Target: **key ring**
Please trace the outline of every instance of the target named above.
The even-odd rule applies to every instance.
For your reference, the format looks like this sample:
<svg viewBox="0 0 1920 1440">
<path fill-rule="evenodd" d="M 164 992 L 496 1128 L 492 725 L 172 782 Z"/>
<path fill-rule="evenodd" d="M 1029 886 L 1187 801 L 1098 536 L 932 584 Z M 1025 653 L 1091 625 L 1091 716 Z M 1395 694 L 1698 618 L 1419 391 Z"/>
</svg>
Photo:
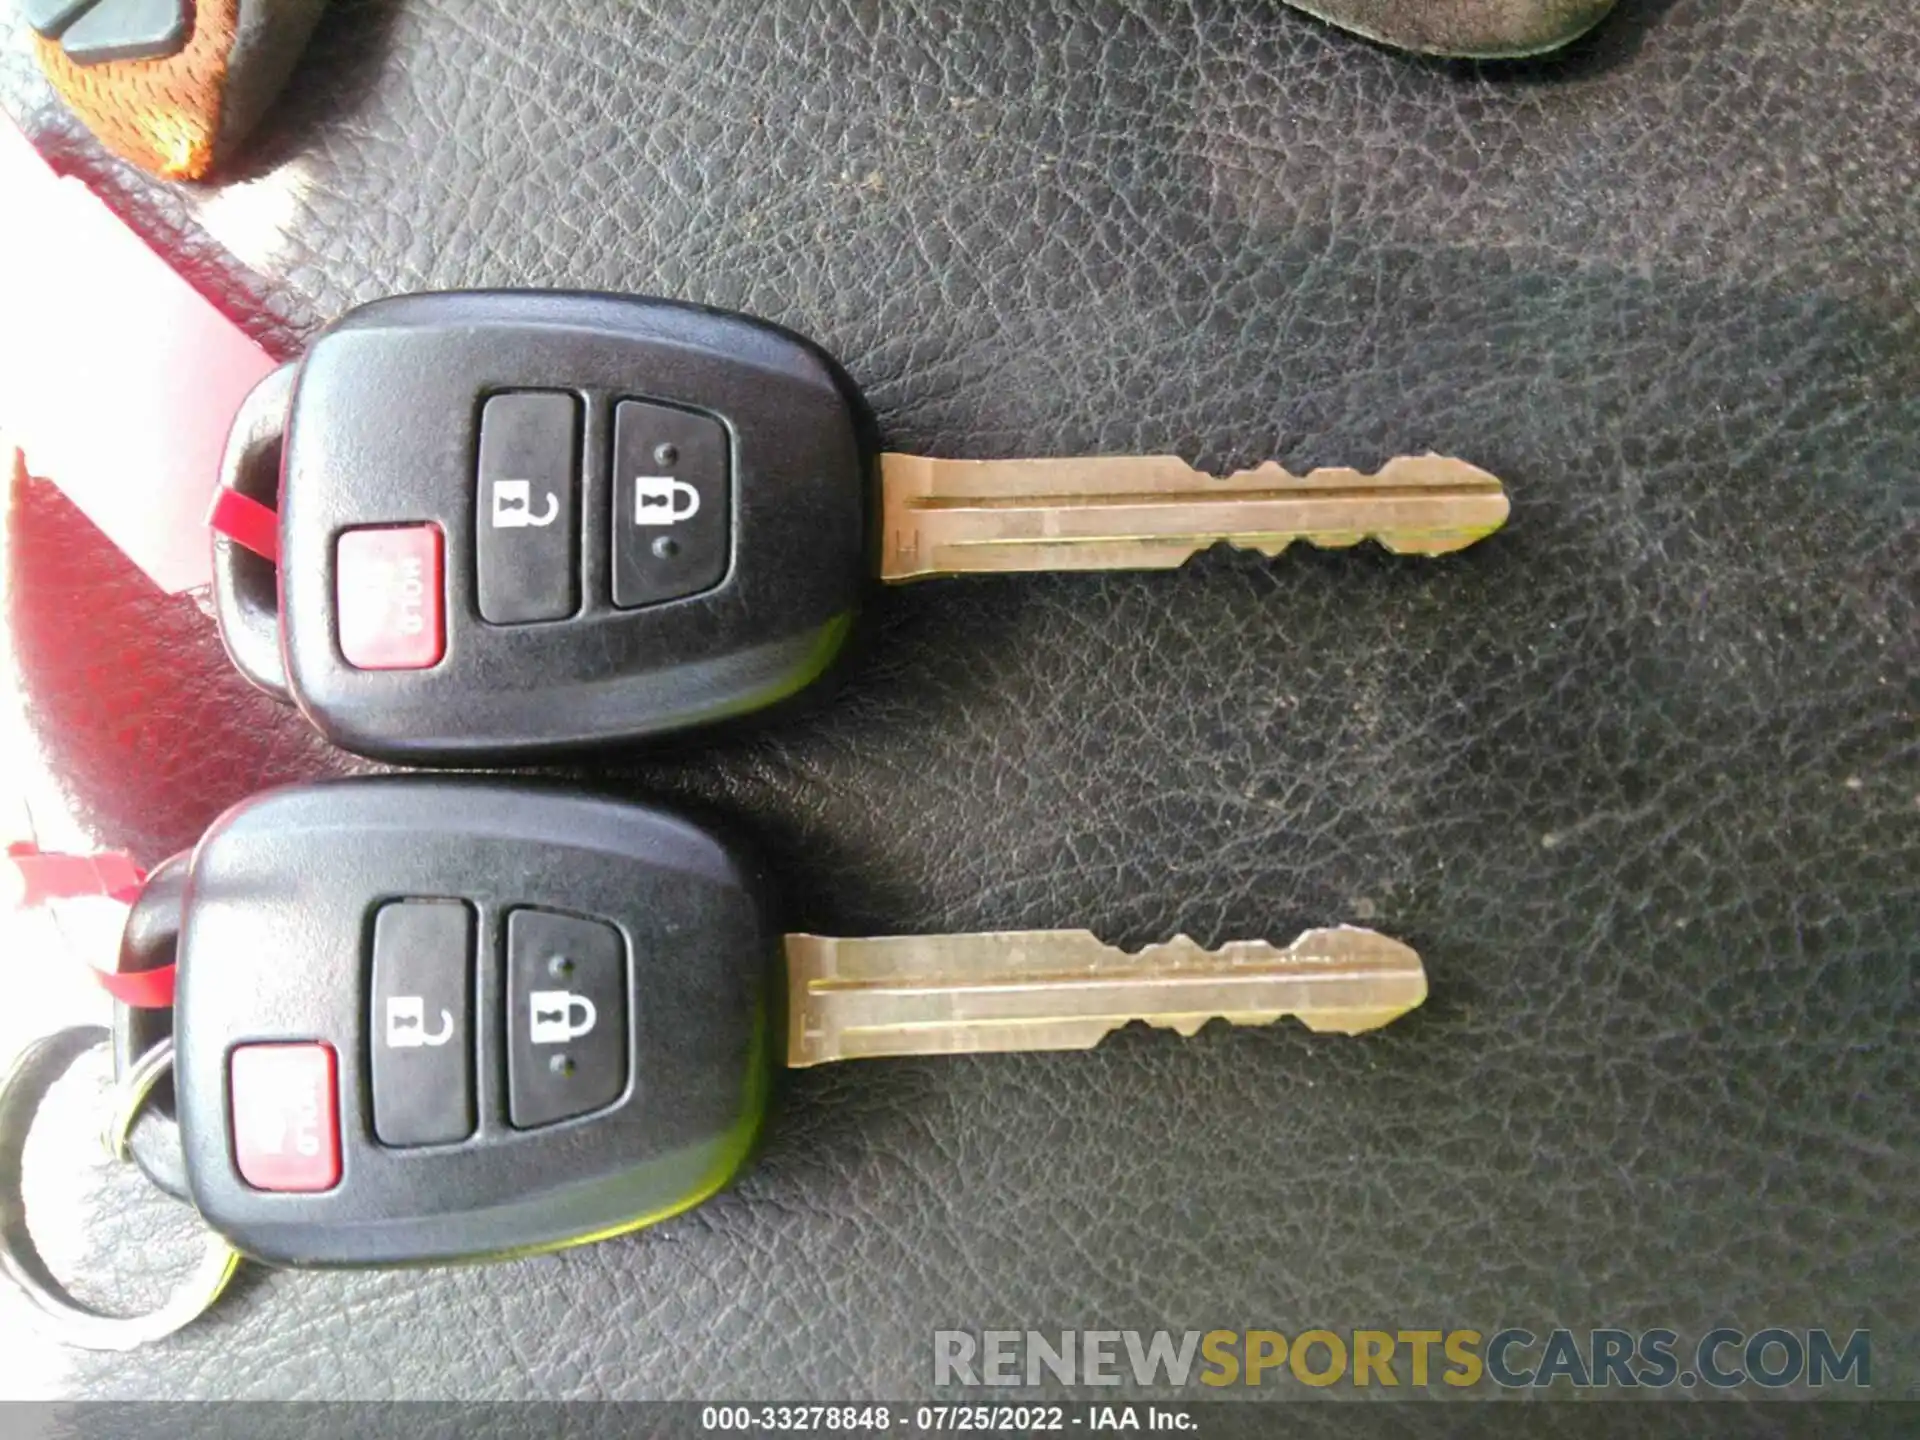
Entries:
<svg viewBox="0 0 1920 1440">
<path fill-rule="evenodd" d="M 162 1307 L 141 1316 L 121 1317 L 97 1312 L 72 1296 L 50 1272 L 27 1227 L 23 1185 L 24 1150 L 33 1119 L 51 1088 L 83 1054 L 110 1044 L 110 1032 L 99 1025 L 82 1025 L 64 1029 L 30 1044 L 0 1082 L 0 1266 L 46 1320 L 49 1333 L 62 1342 L 90 1350 L 124 1352 L 171 1335 L 207 1311 L 222 1294 L 242 1259 L 223 1237 L 208 1229 L 205 1254 L 192 1275 Z M 125 1155 L 126 1135 L 151 1089 L 172 1065 L 171 1043 L 161 1058 L 151 1052 L 127 1073 L 107 1136 L 110 1151 Z"/>
<path fill-rule="evenodd" d="M 171 1071 L 174 1060 L 174 1039 L 169 1035 L 160 1040 L 130 1066 L 116 1087 L 117 1100 L 103 1136 L 103 1142 L 108 1153 L 116 1161 L 127 1162 L 132 1159 L 130 1145 L 132 1131 L 157 1084 Z"/>
</svg>

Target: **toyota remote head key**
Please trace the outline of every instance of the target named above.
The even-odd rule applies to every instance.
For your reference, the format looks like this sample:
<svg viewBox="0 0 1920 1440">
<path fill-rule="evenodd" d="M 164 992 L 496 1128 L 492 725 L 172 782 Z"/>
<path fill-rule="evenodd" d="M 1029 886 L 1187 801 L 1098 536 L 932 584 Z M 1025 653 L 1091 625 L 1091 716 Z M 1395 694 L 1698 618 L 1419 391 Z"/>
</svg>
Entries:
<svg viewBox="0 0 1920 1440">
<path fill-rule="evenodd" d="M 175 1015 L 177 1099 L 191 1198 L 212 1226 L 253 1257 L 293 1265 L 405 1263 L 511 1254 L 595 1238 L 660 1220 L 713 1194 L 745 1163 L 762 1128 L 781 1043 L 780 946 L 753 866 L 705 830 L 649 808 L 527 786 L 395 775 L 270 792 L 225 814 L 193 852 L 180 914 Z"/>
<path fill-rule="evenodd" d="M 587 294 L 479 292 L 398 297 L 361 307 L 321 334 L 302 360 L 263 383 L 240 414 L 225 462 L 224 487 L 278 510 L 279 572 L 225 538 L 215 539 L 216 609 L 231 658 L 258 686 L 292 700 L 330 740 L 354 751 L 398 761 L 477 762 L 633 740 L 756 710 L 809 685 L 839 653 L 869 577 L 870 447 L 863 443 L 858 396 L 829 358 L 803 340 L 761 322 L 666 302 Z"/>
<path fill-rule="evenodd" d="M 1214 1019 L 1260 1026 L 1291 1015 L 1313 1030 L 1358 1035 L 1421 1006 L 1429 990 L 1420 956 L 1386 935 L 1345 926 L 1308 930 L 1286 946 L 1245 939 L 1206 949 L 1184 935 L 1130 954 L 1081 929 L 856 938 L 774 933 L 757 872 L 721 838 L 647 807 L 509 780 L 385 775 L 270 792 L 223 815 L 151 909 L 176 915 L 175 1082 L 188 1190 L 207 1222 L 246 1254 L 285 1265 L 371 1265 L 498 1257 L 608 1236 L 674 1215 L 714 1193 L 745 1163 L 764 1124 L 773 1068 L 882 1057 L 1088 1047 L 1134 1020 L 1193 1036 Z M 139 926 L 148 948 L 164 946 L 163 919 Z"/>
<path fill-rule="evenodd" d="M 1298 540 L 1336 548 L 1372 538 L 1395 554 L 1440 555 L 1472 545 L 1505 522 L 1509 502 L 1498 479 L 1456 458 L 1402 455 L 1370 474 L 1338 467 L 1296 476 L 1272 463 L 1214 478 L 1169 455 L 966 461 L 874 453 L 858 393 L 830 359 L 803 340 L 757 321 L 664 302 L 584 295 L 477 293 L 407 297 L 368 305 L 323 333 L 301 365 L 262 382 L 237 419 L 214 512 L 216 531 L 279 557 L 281 577 L 232 538 L 215 539 L 215 607 L 234 662 L 262 687 L 292 698 L 336 744 L 389 760 L 481 762 L 643 738 L 751 711 L 796 692 L 823 674 L 843 646 L 865 583 L 1023 570 L 1171 568 L 1220 541 L 1275 556 Z"/>
</svg>

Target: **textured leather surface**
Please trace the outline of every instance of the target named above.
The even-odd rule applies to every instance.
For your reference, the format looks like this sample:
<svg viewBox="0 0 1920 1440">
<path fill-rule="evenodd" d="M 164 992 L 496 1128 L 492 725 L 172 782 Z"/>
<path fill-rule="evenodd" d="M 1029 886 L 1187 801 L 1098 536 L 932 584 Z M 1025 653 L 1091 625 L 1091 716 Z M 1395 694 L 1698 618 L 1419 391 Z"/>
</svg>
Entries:
<svg viewBox="0 0 1920 1440">
<path fill-rule="evenodd" d="M 1882 1386 L 1914 1382 L 1915 1285 L 1916 569 L 1920 567 L 1920 175 L 1914 146 L 1920 13 L 1904 1 L 1631 0 L 1557 64 L 1468 68 L 1396 57 L 1261 0 L 1003 5 L 416 1 L 332 6 L 241 183 L 165 193 L 113 167 L 53 109 L 17 31 L 0 48 L 0 98 L 61 162 L 94 178 L 194 277 L 279 350 L 358 300 L 420 287 L 553 284 L 648 291 L 752 310 L 817 337 L 865 386 L 891 446 L 965 456 L 1170 448 L 1206 462 L 1372 463 L 1427 446 L 1462 453 L 1510 481 L 1515 519 L 1491 543 L 1438 563 L 1301 551 L 1271 563 L 1212 553 L 1179 574 L 948 581 L 875 596 L 876 637 L 832 705 L 755 729 L 591 767 L 612 788 L 700 800 L 747 818 L 789 881 L 794 922 L 843 934 L 1089 923 L 1117 941 L 1271 935 L 1342 920 L 1377 924 L 1423 950 L 1435 990 L 1424 1012 L 1361 1041 L 1216 1027 L 1192 1041 L 1129 1031 L 1090 1054 L 855 1064 L 796 1076 L 765 1159 L 734 1192 L 654 1232 L 539 1261 L 439 1273 L 263 1275 L 161 1351 L 64 1360 L 69 1394 L 212 1396 L 837 1396 L 925 1392 L 935 1327 L 1479 1325 L 1871 1325 Z M 39 725 L 101 837 L 158 858 L 251 788 L 346 766 L 224 671 L 215 634 L 188 602 L 155 603 L 38 490 L 15 519 L 16 633 Z M 105 667 L 71 629 L 81 613 L 143 659 Z"/>
<path fill-rule="evenodd" d="M 1613 7 L 1615 0 L 1288 0 L 1305 11 L 1366 36 L 1422 53 L 1471 58 L 1513 58 L 1533 55 L 1564 46 L 1597 24 Z"/>
</svg>

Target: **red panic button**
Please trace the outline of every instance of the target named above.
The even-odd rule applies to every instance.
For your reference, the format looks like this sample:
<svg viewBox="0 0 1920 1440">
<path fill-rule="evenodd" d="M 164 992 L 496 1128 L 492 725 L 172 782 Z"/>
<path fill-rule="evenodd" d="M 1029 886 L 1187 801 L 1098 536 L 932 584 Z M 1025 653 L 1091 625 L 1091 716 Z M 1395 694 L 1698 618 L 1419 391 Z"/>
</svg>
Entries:
<svg viewBox="0 0 1920 1440">
<path fill-rule="evenodd" d="M 335 1054 L 330 1045 L 317 1043 L 255 1044 L 237 1047 L 230 1056 L 230 1098 L 236 1168 L 248 1185 L 263 1191 L 298 1193 L 326 1192 L 338 1184 L 341 1172 Z"/>
<path fill-rule="evenodd" d="M 348 530 L 338 538 L 336 576 L 336 605 L 342 654 L 350 665 L 363 670 L 411 670 L 428 668 L 440 662 L 445 650 L 443 543 L 439 528 L 431 524 Z"/>
</svg>

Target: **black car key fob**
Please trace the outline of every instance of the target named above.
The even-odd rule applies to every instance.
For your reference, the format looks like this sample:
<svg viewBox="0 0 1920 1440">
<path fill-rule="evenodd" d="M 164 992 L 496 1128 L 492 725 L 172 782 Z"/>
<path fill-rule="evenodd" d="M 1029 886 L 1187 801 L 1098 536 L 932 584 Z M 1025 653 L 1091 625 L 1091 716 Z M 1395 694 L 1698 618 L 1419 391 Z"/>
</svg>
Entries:
<svg viewBox="0 0 1920 1440">
<path fill-rule="evenodd" d="M 322 333 L 302 360 L 264 381 L 242 409 L 228 447 L 222 485 L 278 512 L 278 568 L 225 537 L 215 539 L 215 608 L 230 656 L 255 685 L 295 703 L 331 741 L 356 752 L 399 762 L 481 763 L 642 739 L 758 710 L 808 686 L 833 664 L 872 575 L 868 533 L 875 457 L 857 390 L 822 350 L 760 321 L 664 301 L 553 292 L 470 292 L 396 297 L 359 308 Z"/>
<path fill-rule="evenodd" d="M 504 1256 L 605 1237 L 685 1210 L 725 1184 L 748 1157 L 763 1127 L 781 1030 L 778 942 L 757 870 L 729 844 L 688 821 L 645 807 L 519 784 L 386 775 L 269 792 L 226 813 L 193 851 L 181 913 L 175 1017 L 177 1106 L 191 1197 L 208 1222 L 247 1255 L 282 1265 L 373 1265 Z"/>
</svg>

